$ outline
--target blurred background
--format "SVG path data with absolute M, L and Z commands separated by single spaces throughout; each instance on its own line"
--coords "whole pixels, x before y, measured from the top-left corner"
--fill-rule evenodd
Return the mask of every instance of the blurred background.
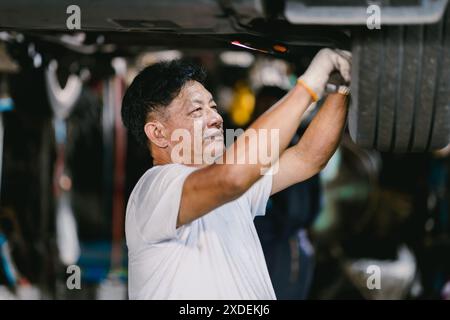
M 74 58 L 71 53 L 50 45 L 40 46 L 29 39 L 13 39 L 4 33 L 2 38 L 10 43 L 0 45 L 0 299 L 127 299 L 127 253 L 124 235 L 124 218 L 127 199 L 137 180 L 152 164 L 148 152 L 140 148 L 123 127 L 120 116 L 121 101 L 124 91 L 140 69 L 157 61 L 184 58 L 203 65 L 208 72 L 207 87 L 215 98 L 227 128 L 245 128 L 290 89 L 309 62 L 313 48 L 294 59 L 281 59 L 256 51 L 244 50 L 238 47 L 203 49 L 182 48 L 178 50 L 151 48 L 123 54 L 111 48 L 96 54 Z M 338 150 L 321 173 L 272 197 L 268 204 L 266 216 L 255 220 L 276 294 L 279 299 L 450 299 L 449 149 L 423 153 L 386 153 L 357 147 L 346 133 Z M 69 265 L 78 265 L 81 271 L 81 290 L 67 288 Z M 321 105 L 321 100 L 308 109 L 292 143 L 298 140 Z M 368 289 L 369 266 L 377 266 L 381 271 L 381 289 Z

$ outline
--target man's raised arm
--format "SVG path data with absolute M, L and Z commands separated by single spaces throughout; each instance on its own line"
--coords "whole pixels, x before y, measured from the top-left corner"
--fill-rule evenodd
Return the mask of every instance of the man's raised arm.
M 250 188 L 261 176 L 261 172 L 268 164 L 277 162 L 281 154 L 285 151 L 297 129 L 303 114 L 312 101 L 317 100 L 324 92 L 330 73 L 336 70 L 348 81 L 350 80 L 350 61 L 336 50 L 324 49 L 317 54 L 304 74 L 299 79 L 299 83 L 279 101 L 256 120 L 225 152 L 215 163 L 195 171 L 186 178 L 183 189 L 178 220 L 178 226 L 191 222 L 221 205 L 237 198 Z M 268 151 L 269 159 L 262 159 L 258 156 L 261 138 L 258 134 L 262 130 L 278 130 L 278 140 L 275 144 L 271 139 L 264 139 L 264 146 Z M 255 131 L 258 136 L 258 143 L 249 143 L 249 138 Z M 254 163 L 249 163 L 248 159 L 256 159 Z

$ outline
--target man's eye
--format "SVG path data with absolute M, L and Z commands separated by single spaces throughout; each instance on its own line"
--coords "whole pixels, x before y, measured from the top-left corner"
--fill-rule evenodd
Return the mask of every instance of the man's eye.
M 198 108 L 197 108 L 190 112 L 193 114 L 197 113 L 202 110 L 201 109 L 200 107 Z

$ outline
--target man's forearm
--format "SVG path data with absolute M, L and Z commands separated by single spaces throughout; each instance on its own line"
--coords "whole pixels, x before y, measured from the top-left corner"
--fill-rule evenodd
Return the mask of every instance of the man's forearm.
M 271 164 L 276 162 L 287 147 L 298 127 L 301 118 L 306 109 L 311 102 L 320 98 L 324 91 L 331 72 L 338 71 L 347 83 L 350 83 L 351 56 L 350 52 L 329 49 L 325 48 L 318 52 L 307 69 L 299 79 L 300 83 L 281 100 L 254 122 L 249 129 L 259 131 L 266 129 L 270 130 L 279 129 L 279 138 L 277 146 L 273 146 L 270 138 L 262 145 L 267 148 Z M 311 149 L 310 156 L 326 162 L 336 148 L 345 120 L 346 111 L 343 105 L 342 97 L 331 96 L 313 124 L 299 148 Z M 231 177 L 239 180 L 238 185 L 242 185 L 244 189 L 248 188 L 260 177 L 262 168 L 267 166 L 267 163 L 262 163 L 258 156 L 258 148 L 261 144 L 242 143 L 247 137 L 247 130 L 226 152 L 225 157 L 235 159 L 240 163 L 251 157 L 258 159 L 257 164 L 250 164 L 231 166 Z M 334 108 L 328 104 L 341 104 L 342 110 L 328 110 Z
M 279 135 L 279 139 L 277 144 L 278 150 L 272 150 L 270 138 L 264 141 L 270 151 L 274 152 L 270 152 L 272 163 L 276 161 L 281 153 L 287 148 L 294 135 L 297 130 L 303 115 L 311 103 L 312 101 L 310 94 L 302 86 L 297 85 L 282 99 L 264 113 L 250 125 L 246 132 L 253 130 L 257 132 L 261 130 L 277 130 Z M 258 153 L 258 146 L 251 146 L 251 152 Z
M 325 165 L 334 153 L 339 143 L 346 122 L 348 97 L 341 94 L 329 94 L 321 108 L 310 124 L 297 145 L 293 147 L 302 158 L 302 161 L 306 161 L 314 164 L 321 168 Z
M 228 169 L 233 172 L 234 178 L 242 180 L 243 188 L 250 187 L 261 175 L 261 169 L 276 162 L 281 154 L 288 146 L 300 123 L 302 116 L 312 101 L 311 97 L 307 90 L 298 84 L 283 98 L 258 118 L 236 141 L 224 154 L 224 163 L 232 163 Z M 278 141 L 273 146 L 270 138 L 271 130 L 278 130 Z M 267 154 L 264 160 L 259 157 L 259 150 L 262 146 L 266 147 Z M 250 143 L 251 139 L 247 139 L 253 134 L 256 134 L 258 143 Z M 259 134 L 262 130 L 266 130 L 267 134 L 267 139 L 263 139 L 264 135 Z M 249 163 L 248 159 L 257 159 L 256 163 Z M 228 162 L 230 156 L 233 161 Z

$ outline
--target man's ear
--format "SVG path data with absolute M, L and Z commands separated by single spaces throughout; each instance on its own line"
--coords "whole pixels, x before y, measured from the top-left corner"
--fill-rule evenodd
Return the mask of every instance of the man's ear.
M 166 131 L 164 125 L 160 122 L 156 120 L 152 121 L 150 121 L 145 124 L 144 129 L 145 133 L 147 137 L 152 143 L 161 148 L 164 148 L 168 146 L 168 140 L 166 137 Z

